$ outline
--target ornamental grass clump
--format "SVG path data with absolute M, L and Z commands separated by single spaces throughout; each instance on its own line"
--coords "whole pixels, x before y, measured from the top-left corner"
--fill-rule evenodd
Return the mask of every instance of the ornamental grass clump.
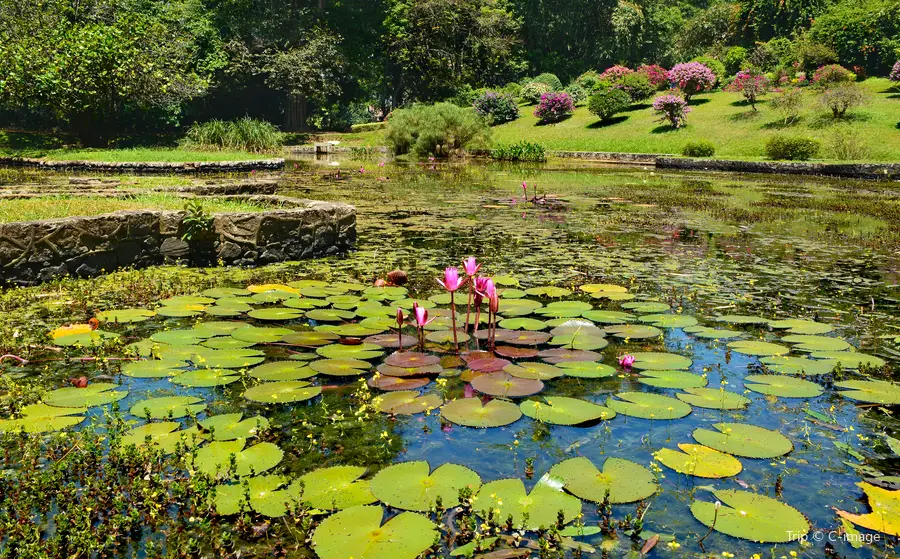
M 569 116 L 574 112 L 575 106 L 571 96 L 567 93 L 563 92 L 550 92 L 542 95 L 539 103 L 533 114 L 543 123 L 557 122 Z
M 672 94 L 667 94 L 655 98 L 653 102 L 653 109 L 660 118 L 659 121 L 667 123 L 672 127 L 677 129 L 686 125 L 687 114 L 691 111 L 685 98 Z
M 684 100 L 689 102 L 692 96 L 712 89 L 716 82 L 716 76 L 710 68 L 703 64 L 698 62 L 689 62 L 675 65 L 667 74 L 668 80 L 684 93 Z

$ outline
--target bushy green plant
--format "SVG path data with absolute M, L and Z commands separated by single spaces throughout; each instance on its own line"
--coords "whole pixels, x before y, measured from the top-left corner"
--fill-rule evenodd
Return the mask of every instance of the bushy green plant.
M 459 91 L 451 98 L 448 101 L 460 107 L 471 107 L 477 98 L 489 91 L 485 88 L 481 88 L 475 89 L 467 86 Z
M 573 82 L 566 87 L 564 91 L 570 95 L 576 105 L 582 104 L 588 97 L 587 91 L 576 83 Z
M 801 39 L 794 44 L 793 61 L 797 61 L 798 69 L 805 72 L 810 73 L 821 66 L 836 63 L 838 59 L 837 53 L 830 47 L 820 43 L 806 39 Z
M 769 102 L 769 106 L 782 116 L 784 125 L 791 124 L 796 121 L 803 107 L 804 101 L 802 88 L 795 87 L 784 90 L 772 98 Z
M 517 99 L 521 96 L 523 86 L 515 82 L 509 82 L 503 87 L 502 91 L 511 95 Z
M 703 55 L 692 60 L 692 62 L 698 62 L 710 69 L 717 79 L 712 86 L 717 86 L 720 80 L 727 75 L 725 65 L 718 59 L 709 55 Z
M 868 92 L 856 83 L 845 83 L 827 88 L 819 96 L 819 104 L 824 108 L 831 111 L 834 119 L 843 118 L 846 114 L 850 110 L 866 104 L 870 101 Z
M 448 156 L 460 150 L 487 142 L 490 132 L 487 123 L 473 111 L 450 103 L 439 103 L 432 105 L 416 105 L 409 108 L 395 110 L 389 119 L 385 138 L 396 155 L 412 152 L 419 156 Z
M 575 82 L 589 94 L 594 90 L 598 82 L 601 81 L 600 74 L 594 70 L 588 70 L 576 78 Z
M 647 74 L 640 72 L 633 72 L 622 77 L 617 87 L 618 87 L 627 93 L 633 102 L 637 103 L 645 100 L 652 96 L 658 89 L 654 86 Z
M 834 159 L 846 161 L 869 159 L 870 151 L 858 130 L 855 129 L 848 125 L 837 126 L 830 130 L 827 137 L 827 145 L 829 153 Z
M 492 124 L 500 124 L 514 120 L 519 117 L 518 106 L 516 101 L 512 95 L 505 93 L 490 91 L 486 91 L 474 100 L 473 107 L 476 113 Z
M 724 64 L 726 75 L 733 75 L 744 68 L 744 65 L 748 58 L 749 54 L 746 48 L 739 46 L 728 47 L 722 58 L 722 63 Z
M 560 80 L 555 74 L 549 73 L 543 73 L 531 80 L 538 83 L 543 83 L 549 87 L 551 91 L 561 91 L 563 88 L 562 82 Z
M 268 122 L 245 117 L 234 121 L 213 120 L 192 125 L 181 142 L 182 147 L 189 149 L 212 150 L 241 150 L 253 152 L 269 152 L 277 150 L 282 144 L 283 140 L 282 134 L 277 127 Z
M 542 162 L 547 160 L 547 149 L 541 144 L 523 140 L 512 144 L 502 144 L 495 147 L 491 152 L 491 157 L 498 160 L 528 162 Z
M 522 101 L 530 105 L 536 104 L 539 102 L 542 95 L 551 91 L 550 87 L 543 83 L 535 82 L 529 82 L 522 88 L 521 95 Z
M 682 150 L 682 155 L 686 157 L 712 157 L 715 153 L 715 147 L 713 143 L 707 140 L 701 140 L 692 141 L 685 144 Z
M 548 123 L 557 122 L 566 118 L 574 112 L 575 108 L 574 100 L 565 92 L 551 92 L 542 95 L 540 101 L 533 114 L 543 123 Z
M 590 98 L 588 104 L 589 111 L 597 116 L 600 121 L 608 121 L 617 114 L 627 109 L 630 105 L 632 100 L 628 93 L 620 89 L 613 88 L 594 93 Z
M 812 158 L 820 151 L 820 142 L 812 138 L 796 137 L 792 137 L 780 135 L 775 135 L 768 140 L 765 146 L 766 155 L 773 160 L 795 160 L 804 161 Z
M 851 83 L 856 80 L 856 75 L 852 72 L 842 66 L 835 64 L 830 64 L 818 68 L 815 72 L 812 79 L 813 83 L 818 87 L 827 88 L 837 85 Z

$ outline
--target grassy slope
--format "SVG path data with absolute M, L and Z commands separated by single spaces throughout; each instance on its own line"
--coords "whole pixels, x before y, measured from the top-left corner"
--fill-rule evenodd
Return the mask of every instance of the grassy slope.
M 716 145 L 718 158 L 761 159 L 764 155 L 764 144 L 768 138 L 777 133 L 812 137 L 823 141 L 823 151 L 819 157 L 826 159 L 835 158 L 829 149 L 829 141 L 836 127 L 851 127 L 857 131 L 861 140 L 869 148 L 868 161 L 900 161 L 900 94 L 890 91 L 888 80 L 872 78 L 861 83 L 872 93 L 872 103 L 856 111 L 843 122 L 836 122 L 817 105 L 815 92 L 809 88 L 805 91 L 806 105 L 798 122 L 791 126 L 784 127 L 778 114 L 767 106 L 765 98 L 758 105 L 758 113 L 753 112 L 738 93 L 718 92 L 700 96 L 695 100 L 685 128 L 676 131 L 660 124 L 648 103 L 617 117 L 614 123 L 601 125 L 585 106 L 579 106 L 572 117 L 558 124 L 540 125 L 532 115 L 533 107 L 521 107 L 521 119 L 493 128 L 494 142 L 509 143 L 524 139 L 539 142 L 552 150 L 597 151 L 680 154 L 685 142 L 705 138 Z M 383 131 L 342 135 L 344 145 L 383 145 Z

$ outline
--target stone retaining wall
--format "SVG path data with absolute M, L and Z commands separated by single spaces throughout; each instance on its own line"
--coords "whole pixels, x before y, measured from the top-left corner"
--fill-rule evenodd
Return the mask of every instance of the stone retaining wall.
M 296 206 L 262 212 L 214 214 L 213 228 L 205 238 L 183 241 L 185 211 L 122 211 L 104 215 L 0 224 L 0 285 L 30 285 L 65 276 L 90 277 L 124 267 L 138 268 L 167 263 L 210 264 L 220 261 L 227 265 L 252 266 L 342 253 L 352 249 L 356 238 L 356 211 L 351 205 L 271 196 L 249 196 L 236 198 Z
M 717 171 L 730 172 L 828 176 L 852 179 L 885 180 L 900 180 L 900 164 L 834 164 L 799 162 L 739 161 L 733 160 L 699 159 L 674 157 L 657 157 L 656 166 L 662 169 L 689 170 L 694 171 Z
M 92 161 L 52 161 L 41 159 L 6 157 L 0 157 L 0 166 L 37 168 L 52 171 L 77 171 L 131 174 L 175 174 L 244 172 L 270 170 L 280 170 L 284 168 L 284 158 L 237 161 L 177 162 L 114 162 Z

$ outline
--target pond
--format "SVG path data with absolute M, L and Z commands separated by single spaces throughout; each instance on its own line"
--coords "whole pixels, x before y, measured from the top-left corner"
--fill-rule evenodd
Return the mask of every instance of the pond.
M 473 486 L 473 509 L 499 508 L 498 520 L 472 529 L 507 536 L 519 527 L 555 524 L 562 510 L 565 555 L 639 557 L 646 540 L 658 541 L 649 556 L 880 557 L 893 556 L 894 539 L 864 527 L 885 522 L 889 534 L 898 529 L 888 490 L 897 489 L 900 387 L 888 382 L 900 356 L 900 204 L 896 185 L 789 178 L 666 173 L 595 165 L 380 164 L 372 160 L 321 167 L 307 161 L 292 162 L 279 184 L 282 195 L 349 202 L 358 208 L 358 251 L 343 257 L 243 271 L 150 270 L 3 294 L 5 346 L 35 342 L 49 330 L 98 316 L 101 329 L 56 332 L 60 352 L 34 353 L 25 368 L 4 360 L 5 377 L 55 388 L 86 375 L 89 386 L 44 395 L 46 404 L 90 405 L 73 416 L 101 419 L 115 399 L 136 443 L 149 433 L 175 450 L 170 432 L 221 413 L 265 418 L 244 426 L 249 453 L 240 442 L 205 442 L 196 455 L 211 474 L 237 452 L 237 474 L 264 473 L 250 488 L 282 492 L 249 504 L 277 519 L 298 477 L 334 499 L 308 500 L 312 508 L 385 503 L 386 520 L 407 509 L 379 531 L 376 509 L 346 509 L 308 531 L 323 559 L 346 556 L 346 536 L 352 531 L 368 557 L 413 557 L 436 541 L 431 523 L 420 524 L 439 492 L 447 509 L 456 505 L 459 484 Z M 455 292 L 460 356 L 454 348 L 444 270 L 474 256 L 500 295 L 493 354 L 485 302 L 477 333 L 465 328 L 469 284 Z M 273 519 L 265 537 L 239 537 L 244 556 L 264 556 L 283 545 L 302 556 L 310 550 Z M 430 308 L 423 349 L 397 353 L 396 309 L 404 309 L 403 346 L 417 345 L 411 317 L 413 301 Z M 453 510 L 439 519 L 444 531 L 438 556 L 470 540 L 473 533 Z M 401 287 L 373 287 L 398 268 L 410 281 Z M 558 534 L 528 531 L 523 537 L 556 549 Z M 135 351 L 163 358 L 152 362 L 106 361 Z M 76 347 L 100 340 L 102 331 L 116 336 L 104 349 Z M 82 354 L 100 358 L 103 364 L 58 360 Z M 234 481 L 222 494 L 241 500 Z M 175 422 L 144 429 L 148 405 L 152 423 Z M 359 470 L 317 470 L 335 466 L 366 466 Z M 191 401 L 149 401 L 174 395 Z M 265 422 L 261 443 L 251 438 Z M 886 514 L 865 516 L 873 505 Z M 154 311 L 115 313 L 127 307 Z

